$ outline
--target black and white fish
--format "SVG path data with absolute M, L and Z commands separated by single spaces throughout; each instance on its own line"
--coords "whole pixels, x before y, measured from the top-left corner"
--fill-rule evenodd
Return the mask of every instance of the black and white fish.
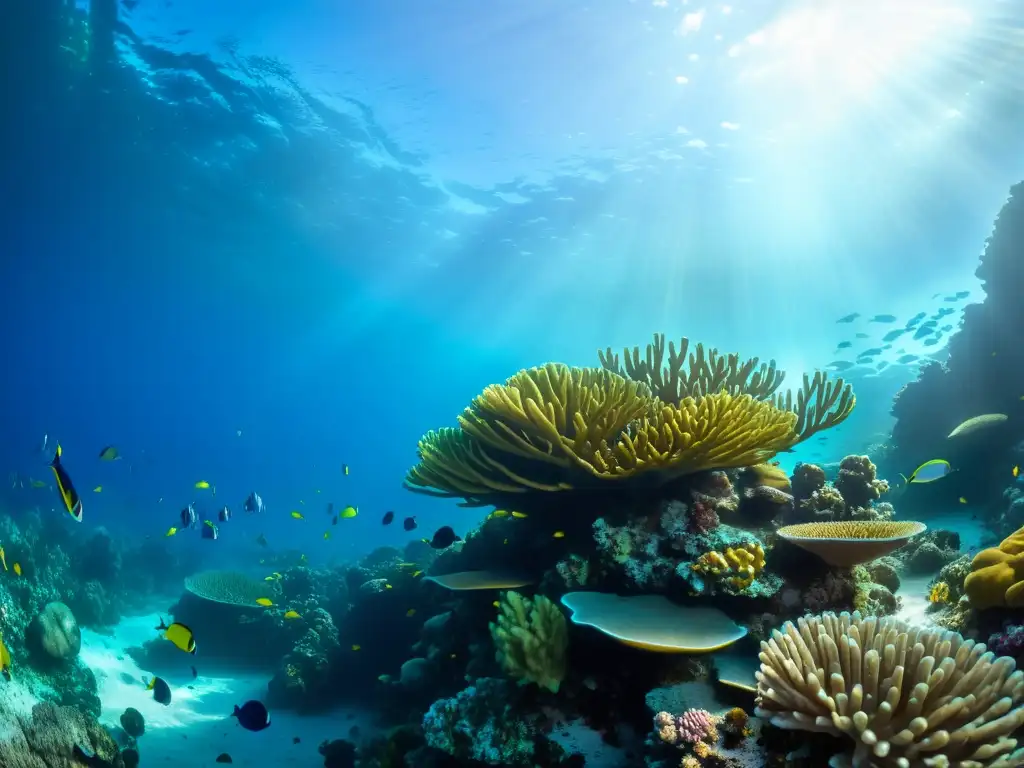
M 218 514 L 218 518 L 221 523 L 229 521 L 231 517 L 231 512 L 227 505 L 226 505 L 221 508 Z
M 182 510 L 180 514 L 181 522 L 181 528 L 195 528 L 198 524 L 198 517 L 193 503 L 190 503 L 187 507 Z
M 249 514 L 260 513 L 264 512 L 264 504 L 261 497 L 256 492 L 252 492 L 245 502 L 244 507 L 245 512 Z

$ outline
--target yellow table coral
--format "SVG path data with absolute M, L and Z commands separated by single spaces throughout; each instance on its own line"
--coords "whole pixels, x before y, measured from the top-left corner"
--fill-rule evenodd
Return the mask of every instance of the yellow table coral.
M 971 570 L 964 583 L 964 590 L 973 608 L 982 609 L 1002 606 L 1015 607 L 1024 606 L 1024 526 L 1005 538 L 998 547 L 986 549 L 978 553 L 972 561 Z
M 701 556 L 691 568 L 696 572 L 724 578 L 727 582 L 737 590 L 742 590 L 750 586 L 763 570 L 765 565 L 765 553 L 760 543 L 753 543 L 734 548 L 727 548 L 724 554 L 717 551 L 710 551 Z

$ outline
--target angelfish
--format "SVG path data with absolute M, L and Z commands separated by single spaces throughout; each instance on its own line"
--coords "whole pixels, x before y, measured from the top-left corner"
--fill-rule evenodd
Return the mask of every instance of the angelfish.
M 61 462 L 62 448 L 58 442 L 54 457 L 50 464 L 56 480 L 58 490 L 66 511 L 78 522 L 82 522 L 83 512 L 81 500 Z

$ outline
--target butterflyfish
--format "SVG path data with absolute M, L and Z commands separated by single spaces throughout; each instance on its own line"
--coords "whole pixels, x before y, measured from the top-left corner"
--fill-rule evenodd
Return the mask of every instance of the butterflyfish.
M 168 626 L 161 617 L 160 624 L 156 629 L 164 632 L 164 637 L 181 650 L 188 653 L 195 654 L 197 649 L 196 643 L 191 629 L 182 623 L 175 622 Z

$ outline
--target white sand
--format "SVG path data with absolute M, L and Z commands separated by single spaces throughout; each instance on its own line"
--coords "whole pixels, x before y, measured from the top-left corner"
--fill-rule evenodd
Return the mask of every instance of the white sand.
M 116 726 L 126 707 L 135 707 L 146 719 L 146 732 L 138 742 L 143 765 L 216 766 L 215 758 L 226 751 L 238 766 L 320 767 L 324 763 L 316 748 L 322 741 L 348 737 L 349 728 L 357 724 L 364 738 L 372 732 L 366 713 L 344 709 L 319 716 L 300 716 L 287 712 L 271 712 L 271 727 L 256 733 L 244 730 L 231 715 L 234 706 L 250 699 L 265 699 L 267 676 L 211 676 L 204 674 L 193 680 L 190 666 L 201 666 L 201 660 L 183 653 L 181 669 L 142 670 L 123 650 L 152 639 L 160 617 L 155 614 L 124 619 L 111 637 L 84 629 L 81 658 L 96 674 L 102 706 L 101 723 Z M 142 682 L 154 672 L 164 678 L 172 689 L 172 702 L 167 707 L 157 703 Z M 132 677 L 132 682 L 123 681 L 122 672 Z M 293 737 L 300 737 L 300 744 L 293 744 Z

